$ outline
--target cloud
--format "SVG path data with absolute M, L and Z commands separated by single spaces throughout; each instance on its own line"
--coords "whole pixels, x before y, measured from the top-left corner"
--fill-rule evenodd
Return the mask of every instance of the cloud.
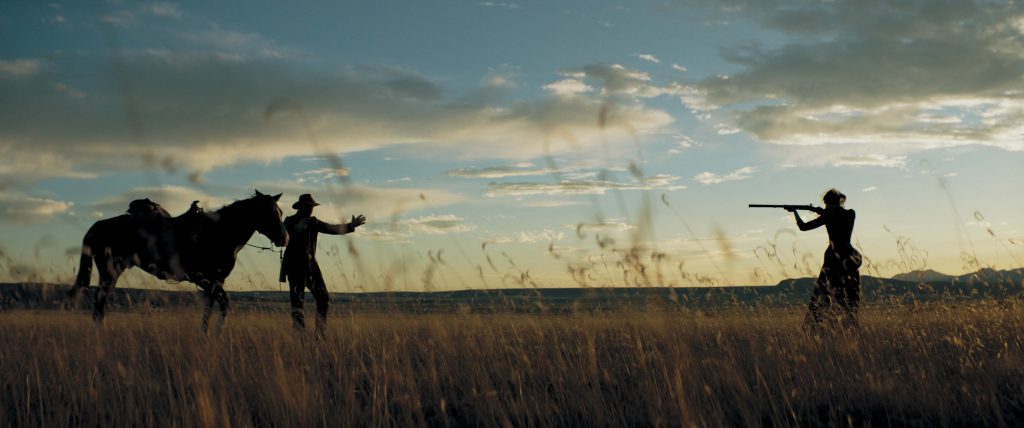
M 216 25 L 207 28 L 178 32 L 178 37 L 193 44 L 218 52 L 231 53 L 226 57 L 235 57 L 281 59 L 291 58 L 298 55 L 294 49 L 285 47 L 272 40 L 266 38 L 257 33 L 239 31 L 224 29 Z
M 177 18 L 182 17 L 182 13 L 176 4 L 164 2 L 157 2 L 141 6 L 152 15 L 158 16 Z
M 448 214 L 446 215 L 435 215 L 420 217 L 400 221 L 397 223 L 415 232 L 423 234 L 435 234 L 458 233 L 471 231 L 475 229 L 475 225 L 466 224 L 463 219 L 454 215 Z
M 71 202 L 32 196 L 14 192 L 6 191 L 0 193 L 0 220 L 17 224 L 27 224 L 46 223 L 52 220 L 55 216 L 69 213 L 74 204 Z
M 594 88 L 577 79 L 564 79 L 545 85 L 543 88 L 548 90 L 557 96 L 564 97 L 571 97 L 592 91 Z
M 831 2 L 731 1 L 724 13 L 754 20 L 769 28 L 786 33 L 788 41 L 776 46 L 753 45 L 723 49 L 721 56 L 741 68 L 731 75 L 709 77 L 691 86 L 688 105 L 699 110 L 727 109 L 724 119 L 761 140 L 779 144 L 881 144 L 901 146 L 904 151 L 967 144 L 987 144 L 1011 150 L 1024 150 L 1020 136 L 1024 129 L 1024 55 L 1024 40 L 1019 24 L 1024 16 L 1024 4 L 980 1 L 944 2 L 883 0 L 874 2 L 843 0 Z
M 533 231 L 521 231 L 509 234 L 499 235 L 486 241 L 498 244 L 517 243 L 545 243 L 559 241 L 565 238 L 565 232 L 548 229 Z
M 81 167 L 79 158 L 68 156 L 72 150 L 62 153 L 56 150 L 39 150 L 33 151 L 19 145 L 10 144 L 6 145 L 0 139 L 0 176 L 15 179 L 32 179 L 42 177 L 59 177 L 85 179 L 97 177 L 97 172 Z M 0 122 L 4 121 L 0 117 Z M 0 134 L 4 133 L 0 129 Z
M 481 85 L 485 88 L 512 88 L 518 86 L 514 79 L 521 74 L 521 70 L 517 67 L 507 64 L 504 64 L 490 69 L 484 77 Z
M 330 186 L 312 186 L 291 182 L 261 182 L 254 185 L 261 191 L 269 194 L 284 193 L 280 203 L 287 216 L 291 214 L 291 205 L 302 193 L 311 193 L 316 201 L 322 204 L 316 212 L 320 218 L 330 221 L 343 221 L 354 215 L 363 214 L 367 217 L 368 223 L 383 224 L 402 215 L 426 209 L 434 209 L 464 202 L 467 198 L 463 195 L 442 189 L 405 187 L 379 187 L 362 184 L 353 184 Z
M 525 167 L 502 166 L 479 168 L 462 168 L 446 172 L 448 176 L 466 178 L 497 178 L 544 175 L 556 172 L 556 169 L 546 168 L 532 168 L 532 163 Z
M 856 156 L 842 156 L 833 162 L 833 166 L 852 166 L 856 167 L 867 166 L 897 168 L 902 168 L 906 166 L 907 160 L 907 156 L 888 156 L 880 154 L 867 154 Z
M 389 241 L 407 241 L 417 236 L 434 235 L 469 232 L 477 229 L 476 225 L 466 223 L 464 219 L 451 214 L 433 215 L 395 221 L 387 224 L 375 225 L 369 225 L 365 227 L 362 236 L 371 239 Z
M 687 72 L 688 70 L 686 67 L 678 64 L 672 64 L 671 68 L 674 70 L 682 72 Z
M 685 189 L 686 186 L 675 184 L 679 177 L 664 174 L 660 174 L 637 182 L 627 183 L 617 182 L 604 179 L 589 179 L 563 180 L 557 183 L 490 183 L 490 189 L 484 194 L 488 197 L 515 196 L 551 195 L 601 195 L 606 193 L 610 190 L 624 191 L 635 190 L 674 190 Z
M 602 88 L 601 93 L 607 95 L 614 95 L 618 94 L 646 98 L 658 96 L 665 93 L 664 89 L 651 84 L 651 77 L 649 73 L 627 68 L 619 64 L 595 63 L 562 71 L 563 75 L 572 79 L 594 79 L 600 81 Z
M 484 96 L 454 94 L 435 81 L 412 70 L 386 66 L 351 66 L 325 70 L 295 49 L 257 33 L 228 28 L 216 22 L 189 15 L 172 3 L 143 3 L 112 11 L 100 20 L 114 26 L 126 41 L 145 31 L 150 46 L 132 44 L 114 55 L 117 73 L 113 74 L 110 58 L 82 52 L 66 53 L 45 59 L 0 58 L 0 160 L 0 173 L 23 181 L 52 177 L 90 177 L 125 170 L 165 169 L 198 176 L 209 170 L 242 162 L 270 162 L 289 157 L 355 152 L 397 145 L 425 145 L 435 149 L 450 148 L 461 157 L 518 160 L 591 149 L 647 134 L 674 122 L 667 112 L 627 100 L 609 100 L 587 92 L 567 97 L 568 85 L 559 93 L 526 98 L 509 97 L 499 89 L 513 85 L 514 68 L 503 66 L 484 77 Z M 91 81 L 81 81 L 81 76 L 97 76 Z
M 138 187 L 114 196 L 106 197 L 89 205 L 94 217 L 111 217 L 123 214 L 127 211 L 130 201 L 147 198 L 159 204 L 172 215 L 179 215 L 188 209 L 192 201 L 199 200 L 200 206 L 207 210 L 213 210 L 229 203 L 230 199 L 213 196 L 196 189 L 172 185 Z M 236 199 L 243 199 L 249 195 L 239 194 Z
M 517 203 L 517 206 L 527 208 L 557 208 L 569 206 L 576 206 L 585 204 L 581 201 L 563 200 L 548 200 L 546 201 L 522 201 Z
M 670 154 L 679 154 L 688 149 L 698 145 L 693 139 L 684 135 L 676 136 L 676 146 L 669 149 L 668 152 Z
M 705 185 L 722 183 L 723 182 L 744 180 L 750 178 L 752 173 L 756 171 L 756 169 L 752 167 L 744 167 L 728 173 L 721 175 L 710 172 L 703 172 L 695 176 L 694 179 L 701 184 Z
M 601 233 L 620 232 L 624 232 L 636 229 L 636 226 L 622 221 L 605 221 L 607 222 L 595 223 L 581 223 L 573 225 L 567 225 L 564 227 L 571 229 L 576 230 L 578 234 L 583 234 L 587 232 L 597 232 Z
M 12 78 L 26 77 L 38 74 L 42 67 L 42 61 L 35 59 L 18 59 L 16 60 L 0 60 L 0 76 Z
M 252 185 L 265 194 L 284 193 L 279 204 L 286 216 L 292 214 L 291 204 L 303 193 L 311 193 L 320 205 L 314 214 L 325 221 L 341 223 L 347 222 L 353 215 L 363 214 L 367 216 L 368 224 L 378 229 L 394 221 L 404 214 L 426 209 L 432 209 L 460 203 L 466 200 L 464 196 L 441 189 L 375 187 L 361 184 L 328 187 L 301 185 L 290 182 L 260 182 Z M 171 185 L 138 187 L 114 196 L 102 199 L 89 205 L 92 216 L 97 218 L 108 217 L 122 214 L 127 210 L 129 202 L 136 199 L 148 198 L 158 203 L 174 216 L 186 211 L 193 200 L 200 200 L 205 210 L 217 209 L 235 200 L 246 198 L 254 192 L 252 188 L 239 188 L 215 195 L 196 189 Z M 410 220 L 401 220 L 403 232 L 414 232 L 418 234 L 429 234 L 431 230 L 451 232 L 466 231 L 459 228 L 447 227 L 445 222 L 453 219 L 443 216 L 428 216 Z
M 344 167 L 337 168 L 333 167 L 325 167 L 321 168 L 316 168 L 293 174 L 296 178 L 296 182 L 300 183 L 313 182 L 324 182 L 338 178 L 349 176 L 350 170 Z
M 876 189 L 878 188 L 874 186 L 870 186 L 865 188 L 864 189 L 863 187 L 862 192 L 870 192 L 878 190 Z
M 445 88 L 418 73 L 394 67 L 348 67 L 336 72 L 301 71 L 276 58 L 230 58 L 215 52 L 140 50 L 124 54 L 121 73 L 132 91 L 131 111 L 138 134 L 130 133 L 118 87 L 99 85 L 85 97 L 75 97 L 54 89 L 63 79 L 62 71 L 71 68 L 84 75 L 108 76 L 110 64 L 101 58 L 74 57 L 52 69 L 48 67 L 15 77 L 0 73 L 0 150 L 10 159 L 21 159 L 19 165 L 0 163 L 0 171 L 32 177 L 95 175 L 97 171 L 171 167 L 200 172 L 245 161 L 273 161 L 288 157 L 360 151 L 401 144 L 415 144 L 457 148 L 462 157 L 522 159 L 599 147 L 603 141 L 614 143 L 670 125 L 672 117 L 664 111 L 629 102 L 609 105 L 607 100 L 591 96 L 545 97 L 529 100 L 486 100 L 471 102 L 447 95 Z M 32 165 L 47 163 L 53 167 L 39 168 Z M 9 65 L 17 70 L 32 67 Z
M 521 6 L 517 4 L 513 3 L 498 2 L 486 1 L 479 4 L 486 7 L 495 7 L 507 9 L 512 10 L 519 9 Z
M 636 54 L 636 57 L 642 60 L 655 63 L 659 63 L 661 62 L 656 56 L 649 54 Z

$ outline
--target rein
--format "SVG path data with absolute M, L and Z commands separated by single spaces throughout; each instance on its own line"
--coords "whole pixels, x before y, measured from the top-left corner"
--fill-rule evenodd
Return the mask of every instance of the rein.
M 279 260 L 283 263 L 284 256 L 283 251 L 284 253 L 284 246 L 279 250 L 275 250 L 274 248 L 255 245 L 248 243 L 244 244 L 251 247 L 256 248 L 258 253 L 262 253 L 266 251 L 270 251 L 270 252 L 279 254 Z M 279 284 L 280 286 L 280 281 Z
M 281 250 L 275 250 L 275 249 L 271 247 L 267 247 L 259 246 L 247 243 L 244 245 L 248 246 L 253 247 L 258 249 L 258 253 L 261 253 L 265 251 L 269 251 L 275 253 L 282 253 L 283 251 L 283 246 Z

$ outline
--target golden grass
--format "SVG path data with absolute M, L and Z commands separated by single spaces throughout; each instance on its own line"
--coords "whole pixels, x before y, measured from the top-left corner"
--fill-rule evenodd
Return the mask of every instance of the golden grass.
M 864 309 L 861 334 L 814 337 L 800 331 L 801 313 L 793 309 L 752 312 L 615 312 L 600 314 L 543 315 L 403 314 L 360 313 L 334 314 L 326 341 L 294 336 L 285 313 L 235 312 L 219 337 L 201 336 L 196 312 L 111 313 L 104 328 L 94 326 L 86 313 L 13 311 L 0 314 L 1 419 L 13 426 L 194 426 L 357 426 L 479 425 L 484 426 L 579 425 L 654 426 L 862 425 L 1011 425 L 1024 423 L 1024 352 L 1021 341 L 1024 311 L 1012 304 L 974 303 L 963 305 Z

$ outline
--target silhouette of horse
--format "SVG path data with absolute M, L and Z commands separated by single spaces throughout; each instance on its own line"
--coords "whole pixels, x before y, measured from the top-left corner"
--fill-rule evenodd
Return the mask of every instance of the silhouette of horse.
M 102 321 L 107 298 L 121 274 L 132 267 L 138 267 L 161 279 L 171 281 L 189 281 L 197 285 L 205 294 L 207 301 L 202 320 L 203 331 L 207 331 L 209 318 L 215 301 L 220 304 L 221 315 L 217 328 L 222 326 L 228 310 L 228 297 L 222 286 L 235 264 L 237 254 L 256 231 L 265 235 L 277 246 L 286 246 L 288 236 L 282 222 L 282 212 L 277 203 L 282 194 L 272 196 L 263 194 L 257 190 L 253 197 L 235 202 L 213 212 L 204 212 L 194 209 L 173 219 L 155 204 L 156 210 L 143 214 L 128 214 L 98 221 L 88 230 L 83 240 L 79 271 L 72 293 L 88 287 L 94 261 L 98 269 L 99 285 L 94 299 L 93 316 L 96 321 Z

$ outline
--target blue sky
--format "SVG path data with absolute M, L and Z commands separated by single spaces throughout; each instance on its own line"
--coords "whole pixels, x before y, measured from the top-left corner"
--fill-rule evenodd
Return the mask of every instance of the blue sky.
M 1024 262 L 1024 205 L 1019 197 L 1024 140 L 1024 7 L 1008 2 L 851 1 L 737 2 L 654 2 L 305 2 L 301 7 L 273 2 L 7 2 L 0 11 L 0 280 L 66 281 L 73 273 L 81 236 L 94 220 L 121 214 L 133 198 L 149 197 L 178 214 L 194 199 L 213 209 L 253 192 L 282 193 L 285 213 L 300 193 L 310 192 L 325 204 L 316 215 L 335 222 L 362 212 L 370 222 L 353 236 L 321 239 L 320 258 L 333 291 L 430 290 L 509 287 L 770 284 L 786 277 L 816 274 L 825 231 L 796 233 L 791 217 L 780 211 L 746 209 L 748 203 L 817 203 L 825 189 L 838 187 L 858 214 L 855 238 L 870 261 L 866 273 L 886 276 L 921 267 L 957 274 L 982 267 L 1017 268 Z M 276 289 L 276 255 L 246 248 L 227 286 L 233 289 Z M 127 285 L 177 288 L 136 273 L 124 279 Z

